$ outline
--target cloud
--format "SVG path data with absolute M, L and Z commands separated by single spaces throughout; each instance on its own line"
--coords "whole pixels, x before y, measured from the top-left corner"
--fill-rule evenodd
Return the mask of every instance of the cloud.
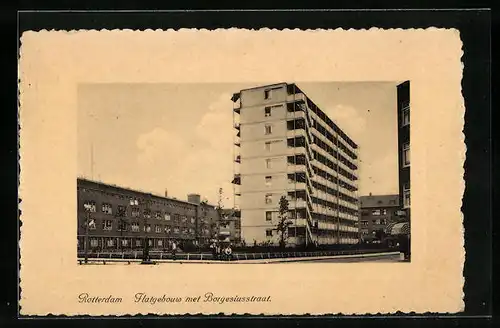
M 331 109 L 327 110 L 327 114 L 333 121 L 337 123 L 342 130 L 348 134 L 351 138 L 355 140 L 360 138 L 366 132 L 366 128 L 367 124 L 365 117 L 361 116 L 360 110 L 350 106 L 340 104 L 335 106 Z
M 198 193 L 213 203 L 217 202 L 218 188 L 224 188 L 225 199 L 224 206 L 232 206 L 232 186 L 231 182 L 233 170 L 233 130 L 232 104 L 229 93 L 223 93 L 214 102 L 210 104 L 198 124 L 190 128 L 186 127 L 185 134 L 174 134 L 162 128 L 156 128 L 138 137 L 136 144 L 138 151 L 137 160 L 145 177 L 152 172 L 157 172 L 156 181 L 151 182 L 157 190 L 169 189 L 169 193 L 177 197 L 185 198 L 187 193 Z

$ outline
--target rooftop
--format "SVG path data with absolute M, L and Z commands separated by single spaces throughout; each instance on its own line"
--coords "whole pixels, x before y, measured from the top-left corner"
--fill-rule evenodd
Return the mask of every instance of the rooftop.
M 327 124 L 332 125 L 336 131 L 338 133 L 347 141 L 350 146 L 356 149 L 358 148 L 358 145 L 332 120 L 306 95 L 306 93 L 299 88 L 296 83 L 291 83 L 281 82 L 267 85 L 263 85 L 251 88 L 243 89 L 238 93 L 234 93 L 231 99 L 235 103 L 240 97 L 242 91 L 252 90 L 256 89 L 265 88 L 271 88 L 281 86 L 286 86 L 288 92 L 294 94 L 301 93 L 306 97 L 308 104 L 313 110 L 317 111 L 318 116 L 325 120 Z
M 106 183 L 101 181 L 91 180 L 86 178 L 78 177 L 77 180 L 77 185 L 86 184 L 94 185 L 100 188 L 106 187 L 104 188 L 112 189 L 118 192 L 126 192 L 138 194 L 141 194 L 142 196 L 153 197 L 157 199 L 167 200 L 191 205 L 197 205 L 193 203 L 186 200 L 182 200 L 175 198 L 158 195 L 153 193 L 135 189 L 119 186 L 114 184 Z M 212 206 L 216 206 L 209 204 L 205 205 Z
M 397 195 L 391 194 L 393 195 L 376 195 L 360 196 L 360 207 L 363 208 L 369 208 L 390 207 L 398 207 L 399 205 L 399 195 L 395 194 Z

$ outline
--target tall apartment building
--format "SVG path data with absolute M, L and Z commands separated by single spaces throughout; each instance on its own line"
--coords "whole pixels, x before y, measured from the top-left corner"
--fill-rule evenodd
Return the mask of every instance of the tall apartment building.
M 235 143 L 235 168 L 234 183 L 235 206 L 241 210 L 241 237 L 248 244 L 267 242 L 277 243 L 279 239 L 275 229 L 278 219 L 278 207 L 281 196 L 286 196 L 289 201 L 289 216 L 293 223 L 288 229 L 288 245 L 311 244 L 353 244 L 358 242 L 358 201 L 357 192 L 358 146 L 295 84 L 280 83 L 242 90 L 232 96 L 233 108 L 234 126 L 237 131 Z
M 410 182 L 410 82 L 406 81 L 397 86 L 397 98 L 398 136 L 399 186 L 400 203 L 409 222 L 410 219 L 410 191 L 411 187 Z

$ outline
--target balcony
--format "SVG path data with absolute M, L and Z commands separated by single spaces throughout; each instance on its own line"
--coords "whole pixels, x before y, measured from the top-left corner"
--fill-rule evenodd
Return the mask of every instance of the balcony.
M 297 181 L 293 181 L 289 180 L 287 186 L 288 186 L 288 190 L 305 190 L 306 188 L 306 183 L 304 182 Z
M 241 185 L 241 175 L 239 174 L 235 174 L 233 179 L 232 182 L 234 184 Z
M 293 104 L 293 102 L 297 102 L 302 103 L 302 101 L 305 105 L 306 98 L 304 94 L 302 93 L 291 93 L 293 94 L 288 94 L 286 99 L 289 103 Z

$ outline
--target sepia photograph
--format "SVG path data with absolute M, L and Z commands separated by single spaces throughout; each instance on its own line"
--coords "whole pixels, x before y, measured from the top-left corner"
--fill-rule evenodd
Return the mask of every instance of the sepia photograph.
M 458 31 L 452 29 L 374 30 L 251 30 L 239 29 L 197 30 L 30 31 L 23 33 L 20 52 L 20 241 L 20 302 L 23 315 L 182 315 L 191 314 L 258 315 L 356 315 L 397 313 L 455 312 L 463 310 L 464 263 L 465 255 L 461 206 L 464 189 L 464 103 L 461 95 L 462 45 Z
M 410 81 L 391 82 L 370 82 L 175 84 L 83 84 L 78 86 L 78 169 L 77 186 L 78 208 L 78 264 L 128 264 L 206 263 L 361 262 L 367 261 L 410 262 Z

